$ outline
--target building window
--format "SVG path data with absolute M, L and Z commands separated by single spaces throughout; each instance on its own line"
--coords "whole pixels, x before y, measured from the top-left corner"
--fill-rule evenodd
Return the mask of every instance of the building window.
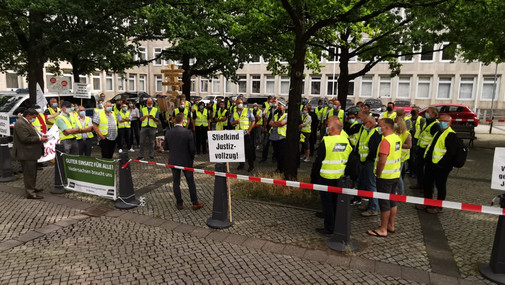
M 424 76 L 426 77 L 418 77 L 418 81 L 417 88 L 416 98 L 421 99 L 428 99 L 432 96 L 430 96 L 431 92 L 431 77 L 430 77 Z
M 125 91 L 126 80 L 125 79 L 124 75 L 118 75 L 117 80 L 118 80 L 118 84 L 117 85 L 118 87 L 118 91 Z
M 6 88 L 11 89 L 15 89 L 19 88 L 19 81 L 17 73 L 7 71 L 9 72 L 5 73 L 6 77 Z
M 163 80 L 162 75 L 155 75 L 155 92 L 163 92 L 163 86 L 162 84 Z
M 329 96 L 336 96 L 338 87 L 337 85 L 338 77 L 337 75 L 328 75 L 327 78 L 327 86 L 326 95 Z
M 101 74 L 99 73 L 94 73 L 92 77 L 93 81 L 93 90 L 96 91 L 100 91 L 102 89 L 101 82 Z
M 88 84 L 88 76 L 86 75 L 80 75 L 79 78 L 79 83 L 84 83 Z
M 106 91 L 114 91 L 114 84 L 113 75 L 108 73 L 106 75 Z
M 153 50 L 153 54 L 154 58 L 158 57 L 162 52 L 162 48 L 154 48 Z M 162 64 L 162 59 L 160 58 L 156 58 L 158 59 L 154 60 L 153 65 L 157 66 L 161 66 Z
M 212 81 L 212 93 L 221 93 L 221 80 L 218 78 L 213 78 Z
M 288 95 L 289 93 L 290 81 L 290 77 L 288 76 L 281 76 L 280 81 L 280 95 Z
M 146 75 L 139 75 L 139 91 L 141 91 L 145 92 L 146 90 Z
M 196 80 L 197 79 L 193 78 L 192 77 L 191 82 L 190 92 L 194 92 L 192 93 L 196 92 Z
M 261 87 L 260 89 L 261 85 L 260 77 L 261 78 L 259 75 L 252 75 L 251 78 L 251 84 L 252 88 L 251 93 L 257 94 L 260 93 Z
M 200 81 L 200 92 L 204 93 L 208 93 L 208 81 L 210 81 L 206 78 L 201 78 Z
M 338 50 L 337 48 L 332 46 L 333 47 L 328 47 L 328 58 L 327 62 L 337 62 L 338 60 Z
M 239 77 L 238 88 L 238 92 L 241 93 L 246 93 L 247 91 L 247 83 L 246 76 L 244 75 L 240 76 Z
M 455 61 L 456 58 L 455 57 L 454 51 L 450 50 L 447 50 L 446 47 L 449 46 L 449 43 L 443 43 L 440 47 L 444 49 L 440 52 L 441 54 L 441 59 L 439 59 L 443 62 L 448 62 Z
M 481 100 L 491 101 L 494 95 L 494 101 L 497 101 L 498 95 L 499 85 L 500 79 L 499 75 L 496 79 L 496 87 L 495 84 L 495 77 L 493 76 L 484 76 L 482 89 Z
M 411 82 L 411 77 L 400 76 L 398 82 L 397 98 L 410 98 Z
M 437 95 L 437 99 L 446 100 L 451 99 L 452 85 L 452 77 L 439 77 L 438 88 Z
M 257 64 L 261 63 L 261 59 L 260 56 L 251 56 L 249 63 Z
M 228 93 L 232 93 L 234 92 L 235 84 L 230 80 L 226 80 L 225 92 Z
M 420 59 L 420 61 L 429 61 L 429 62 L 433 61 L 433 53 L 434 47 L 432 46 L 427 46 L 423 45 L 421 50 L 422 52 L 427 51 L 431 51 L 426 53 L 421 54 Z
M 348 84 L 348 96 L 353 97 L 355 96 L 355 90 L 354 92 L 355 85 L 354 80 L 350 80 Z
M 129 76 L 128 83 L 129 91 L 137 91 L 136 88 L 136 81 L 137 75 L 135 74 L 130 74 Z
M 321 76 L 311 76 L 311 85 L 310 83 L 311 88 L 310 95 L 315 96 L 319 96 L 321 93 Z
M 139 47 L 138 50 L 139 57 L 141 61 L 143 61 L 147 60 L 147 49 L 144 47 Z
M 475 77 L 461 77 L 460 79 L 459 90 L 458 99 L 461 100 L 473 100 L 474 96 L 474 89 Z
M 275 93 L 275 77 L 270 75 L 271 76 L 265 76 L 265 94 L 270 94 L 270 95 Z
M 413 62 L 413 55 L 402 55 L 401 57 L 400 55 L 399 61 L 402 62 Z
M 371 76 L 363 76 L 361 80 L 361 97 L 372 97 L 373 95 L 373 77 Z
M 389 77 L 380 76 L 379 79 L 379 93 L 378 98 L 391 98 L 391 78 Z

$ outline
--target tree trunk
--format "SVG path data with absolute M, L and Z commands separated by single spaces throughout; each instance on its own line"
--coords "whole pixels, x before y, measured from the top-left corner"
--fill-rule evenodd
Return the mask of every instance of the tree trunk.
M 286 148 L 284 158 L 284 173 L 285 179 L 292 180 L 297 180 L 297 168 L 300 162 L 299 159 L 299 144 L 300 134 L 298 126 L 301 118 L 300 113 L 301 94 L 302 94 L 304 70 L 304 65 L 307 46 L 301 35 L 297 35 L 295 41 L 294 56 L 290 65 L 291 69 L 289 97 L 288 120 L 287 127 Z
M 348 106 L 346 106 L 346 104 L 349 88 L 349 69 L 348 67 L 349 55 L 343 52 L 341 54 L 339 66 L 340 70 L 340 73 L 337 84 L 338 92 L 337 90 L 338 99 L 341 104 L 341 109 L 345 111 Z
M 182 59 L 182 67 L 184 71 L 182 75 L 182 82 L 184 83 L 182 87 L 182 92 L 185 96 L 187 101 L 189 102 L 190 100 L 191 86 L 191 76 L 192 78 L 190 63 L 190 56 L 187 54 L 183 54 Z
M 29 16 L 30 25 L 29 28 L 30 31 L 29 42 L 27 53 L 28 79 L 29 97 L 32 104 L 36 104 L 37 92 L 37 83 L 39 84 L 41 89 L 44 90 L 44 74 L 43 72 L 45 60 L 45 53 L 43 49 L 39 45 L 43 40 L 43 34 L 41 24 L 43 21 L 44 15 L 40 13 L 36 12 L 31 12 Z

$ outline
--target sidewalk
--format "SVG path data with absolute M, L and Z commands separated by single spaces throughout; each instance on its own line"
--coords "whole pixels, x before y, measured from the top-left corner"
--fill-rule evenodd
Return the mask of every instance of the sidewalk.
M 370 237 L 364 232 L 377 226 L 378 217 L 361 218 L 357 209 L 352 210 L 352 235 L 359 243 L 359 251 L 346 255 L 333 252 L 326 247 L 326 239 L 313 230 L 322 226 L 322 221 L 314 216 L 314 211 L 276 205 L 255 201 L 232 199 L 234 227 L 219 231 L 209 230 L 205 223 L 212 210 L 213 178 L 207 175 L 195 174 L 200 200 L 207 205 L 199 211 L 175 210 L 170 169 L 137 163 L 131 163 L 136 196 L 145 196 L 147 206 L 125 211 L 113 211 L 113 203 L 96 197 L 74 193 L 63 194 L 64 198 L 46 194 L 44 201 L 30 201 L 9 193 L 22 193 L 22 180 L 18 179 L 1 188 L 0 195 L 10 195 L 0 203 L 27 203 L 27 209 L 33 204 L 65 209 L 53 210 L 63 214 L 52 216 L 54 222 L 50 223 L 36 215 L 14 221 L 18 226 L 4 225 L 10 218 L 2 218 L 0 237 L 0 249 L 7 248 L 8 258 L 0 258 L 0 266 L 38 249 L 52 256 L 58 256 L 58 246 L 64 246 L 63 253 L 82 257 L 87 262 L 96 260 L 97 266 L 83 265 L 76 261 L 83 273 L 76 280 L 99 277 L 110 282 L 113 275 L 101 276 L 112 269 L 98 270 L 109 263 L 116 264 L 112 256 L 120 255 L 122 259 L 132 260 L 136 280 L 148 279 L 155 283 L 165 283 L 170 280 L 155 274 L 148 275 L 144 264 L 134 263 L 143 258 L 151 265 L 185 272 L 177 279 L 174 272 L 171 280 L 180 279 L 189 282 L 203 281 L 190 276 L 193 270 L 196 276 L 210 274 L 217 283 L 236 283 L 241 281 L 228 279 L 218 274 L 226 267 L 233 277 L 248 275 L 241 280 L 245 283 L 340 283 L 380 283 L 399 284 L 416 282 L 439 284 L 473 284 L 485 281 L 478 272 L 478 265 L 489 262 L 497 216 L 449 210 L 445 210 L 437 216 L 428 216 L 415 210 L 412 205 L 400 203 L 397 232 L 384 239 Z M 488 204 L 497 192 L 489 190 L 492 150 L 476 147 L 470 152 L 468 161 L 464 168 L 452 172 L 448 185 L 448 200 L 475 203 Z M 77 221 L 69 227 L 53 228 L 50 234 L 37 236 L 26 244 L 20 244 L 16 236 L 22 237 L 34 229 L 47 227 L 66 220 Z M 112 217 L 85 218 L 78 209 L 85 209 L 98 204 Z M 38 183 L 48 190 L 53 187 L 53 167 L 47 167 L 39 173 Z M 198 156 L 195 168 L 214 169 L 205 156 Z M 442 233 L 439 243 L 430 243 L 433 227 L 438 225 Z M 273 164 L 257 164 L 257 172 L 274 171 Z M 184 178 L 181 185 L 185 201 L 190 201 Z M 2 276 L 13 276 L 16 271 L 10 264 Z M 165 162 L 167 155 L 157 154 L 155 161 Z M 308 171 L 312 165 L 303 162 L 301 172 Z M 38 220 L 34 224 L 26 225 L 26 220 Z M 36 263 L 39 258 L 35 258 L 24 265 Z M 12 278 L 0 281 L 4 283 L 12 282 Z M 435 250 L 444 249 L 438 257 Z M 55 260 L 54 266 L 65 264 Z M 120 241 L 110 246 L 110 240 Z M 236 173 L 234 163 L 230 171 Z M 274 278 L 281 274 L 280 282 Z M 198 248 L 189 254 L 191 248 Z M 407 189 L 410 182 L 407 178 Z

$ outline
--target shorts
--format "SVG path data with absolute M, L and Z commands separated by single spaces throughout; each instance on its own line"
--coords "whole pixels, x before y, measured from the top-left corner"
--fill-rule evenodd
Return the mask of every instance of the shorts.
M 381 193 L 391 194 L 395 194 L 396 187 L 398 183 L 399 179 L 398 178 L 392 179 L 390 179 L 376 178 L 376 183 L 377 191 Z M 396 203 L 395 201 L 379 199 L 378 204 L 379 204 L 379 208 L 381 212 L 388 211 L 393 207 L 396 207 Z
M 305 137 L 305 141 L 301 143 L 304 150 L 309 149 L 310 145 L 310 134 L 312 133 L 308 133 L 302 132 L 301 135 L 302 133 Z

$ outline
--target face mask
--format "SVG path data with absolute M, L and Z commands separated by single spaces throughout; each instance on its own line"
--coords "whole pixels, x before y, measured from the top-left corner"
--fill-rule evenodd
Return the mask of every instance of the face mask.
M 221 105 L 220 108 L 223 109 L 226 107 L 223 105 Z
M 319 104 L 318 107 L 321 108 L 322 106 L 322 104 Z
M 109 112 L 113 111 L 112 110 L 112 107 L 106 107 L 106 111 Z
M 303 112 L 302 110 L 303 115 L 306 115 L 308 113 L 305 109 Z
M 387 107 L 387 111 L 389 111 L 389 112 L 393 110 L 393 108 L 391 107 Z
M 425 114 L 425 118 L 428 119 L 430 119 L 430 114 L 426 112 Z
M 53 108 L 54 107 L 58 107 L 58 104 L 56 103 L 52 103 Z
M 396 123 L 394 123 L 394 129 L 398 129 L 398 124 Z
M 329 109 L 330 108 L 333 108 L 333 104 L 328 104 Z
M 356 123 L 355 122 L 355 119 L 349 119 L 349 123 L 352 124 Z
M 204 106 L 199 106 L 199 109 L 202 110 L 204 109 Z
M 329 132 L 327 126 L 325 131 L 327 136 L 329 135 Z
M 32 118 L 31 120 L 30 118 L 30 123 L 34 123 L 36 119 L 37 118 Z
M 243 105 L 241 102 L 240 105 L 239 103 L 237 107 L 240 109 L 244 108 L 243 107 Z
M 276 108 L 277 105 L 274 103 L 272 103 L 271 106 L 272 108 Z
M 257 109 L 258 111 L 258 107 L 257 107 L 252 108 L 256 111 Z
M 132 106 L 133 108 L 133 104 L 129 104 L 130 109 Z
M 362 120 L 358 119 L 357 123 L 358 121 L 358 124 L 362 124 L 363 123 Z
M 128 109 L 127 107 L 123 107 L 122 109 L 125 113 Z
M 363 129 L 368 132 L 370 129 L 368 128 L 364 125 L 363 124 Z
M 103 104 L 99 104 L 98 107 L 99 109 L 103 109 L 104 105 L 103 107 Z
M 180 105 L 179 107 L 180 109 L 184 109 L 185 107 L 185 105 Z
M 448 127 L 448 122 L 445 122 L 443 121 L 439 123 L 440 128 L 443 130 L 447 129 Z
M 377 132 L 381 135 L 382 135 L 382 131 L 381 127 L 377 127 Z
M 86 112 L 84 111 L 80 111 L 79 114 L 82 118 L 83 117 L 86 115 Z
M 153 107 L 153 105 L 147 105 L 147 106 L 149 109 Z

